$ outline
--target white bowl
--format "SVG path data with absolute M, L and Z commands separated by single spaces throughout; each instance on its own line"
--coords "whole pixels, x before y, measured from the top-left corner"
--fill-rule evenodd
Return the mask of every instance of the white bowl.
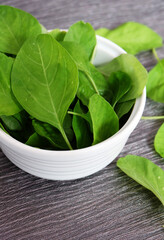
M 124 126 L 114 135 L 108 139 L 96 145 L 82 149 L 69 151 L 71 150 L 60 151 L 44 150 L 28 146 L 16 140 L 4 132 L 0 128 L 0 145 L 2 150 L 7 157 L 17 166 L 23 170 L 31 174 L 42 178 L 54 180 L 71 180 L 80 178 L 88 176 L 100 170 L 106 166 L 114 160 L 119 154 L 123 148 L 129 137 L 132 132 L 137 125 L 142 115 L 144 109 L 146 98 L 146 89 L 144 89 L 143 94 L 136 101 L 131 114 L 128 120 Z M 101 37 L 97 36 L 97 48 L 95 53 L 95 57 L 93 62 L 95 65 L 104 63 L 109 61 L 123 53 L 127 53 L 118 46 L 112 42 L 108 40 Z

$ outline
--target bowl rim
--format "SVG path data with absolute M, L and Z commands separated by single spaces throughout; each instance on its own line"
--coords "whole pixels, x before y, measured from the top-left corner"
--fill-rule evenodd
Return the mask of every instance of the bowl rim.
M 28 152 L 31 154 L 37 154 L 48 155 L 46 154 L 53 156 L 53 155 L 57 156 L 61 156 L 66 155 L 66 156 L 74 154 L 78 154 L 86 152 L 95 151 L 95 150 L 103 147 L 103 148 L 111 142 L 116 142 L 117 144 L 118 139 L 124 135 L 126 131 L 131 133 L 134 129 L 138 123 L 142 115 L 145 106 L 146 98 L 146 87 L 145 87 L 142 94 L 137 98 L 135 102 L 131 113 L 128 119 L 121 129 L 113 135 L 107 139 L 97 144 L 84 148 L 80 149 L 66 150 L 51 150 L 41 149 L 27 145 L 15 139 L 11 136 L 6 133 L 0 128 L 0 149 L 1 147 L 1 142 L 3 146 L 4 145 L 11 146 L 11 145 L 15 148 L 20 149 L 21 152 Z M 110 41 L 111 46 L 115 47 L 121 52 L 123 52 L 120 54 L 126 54 L 126 52 L 120 47 L 116 44 L 109 40 L 102 37 L 96 35 L 97 38 L 109 43 Z

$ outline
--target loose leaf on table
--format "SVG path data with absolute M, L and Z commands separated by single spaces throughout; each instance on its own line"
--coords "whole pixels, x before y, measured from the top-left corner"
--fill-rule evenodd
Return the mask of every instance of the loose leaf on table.
M 121 71 L 125 73 L 130 77 L 131 81 L 131 87 L 129 91 L 121 98 L 121 102 L 127 101 L 132 99 L 136 98 L 141 95 L 146 84 L 148 75 L 147 76 L 147 72 L 143 65 L 139 62 L 135 56 L 128 54 L 122 54 L 114 59 L 110 62 L 104 65 L 98 67 L 99 71 L 103 74 L 108 78 L 109 77 L 111 73 L 119 71 Z
M 77 65 L 79 72 L 79 85 L 77 93 L 78 98 L 82 101 L 84 105 L 88 105 L 89 101 L 89 99 L 92 95 L 96 93 L 105 97 L 108 101 L 111 97 L 111 92 L 109 84 L 103 76 L 96 68 L 93 64 L 90 63 L 84 50 L 79 44 L 72 42 L 62 42 L 61 44 L 70 54 L 73 58 Z
M 108 138 L 114 134 L 119 130 L 119 121 L 117 116 L 111 105 L 102 97 L 99 95 L 95 94 L 90 98 L 89 105 L 89 109 L 93 125 L 93 136 L 94 140 L 93 141 L 93 145 L 101 142 Z
M 164 122 L 158 130 L 154 140 L 154 146 L 157 153 L 163 158 L 164 158 Z
M 55 29 L 47 33 L 49 34 L 55 39 L 58 41 L 63 41 L 64 38 L 66 33 L 65 31 L 61 31 L 60 29 Z
M 164 206 L 164 171 L 158 166 L 149 160 L 145 158 L 137 156 L 131 155 L 127 155 L 126 157 L 122 158 L 120 158 L 117 162 L 117 166 L 130 177 L 134 179 L 137 182 L 154 193 L 159 199 L 162 203 Z
M 131 54 L 136 54 L 142 51 L 150 50 L 154 48 L 157 48 L 162 46 L 162 38 L 155 32 L 150 28 L 149 27 L 139 23 L 135 22 L 127 22 L 123 24 L 112 30 L 109 30 L 105 28 L 99 29 L 96 32 L 96 34 L 104 37 L 114 42 L 124 49 L 126 51 Z
M 163 59 L 159 61 L 153 69 L 149 72 L 147 86 L 146 84 L 147 96 L 148 97 L 155 101 L 164 103 L 164 59 Z
M 129 112 L 132 108 L 136 100 L 137 99 L 133 99 L 125 102 L 117 103 L 115 107 L 115 111 L 119 119 Z
M 60 149 L 68 149 L 68 147 L 63 137 L 58 129 L 47 123 L 41 122 L 35 119 L 36 120 L 32 120 L 32 123 L 34 128 L 36 132 L 36 133 L 45 138 L 50 142 L 53 147 Z
M 18 112 L 22 109 L 20 105 L 17 101 L 12 92 L 10 84 L 10 80 L 11 72 L 13 64 L 13 59 L 9 57 L 2 53 L 0 53 L 0 116 L 3 115 L 7 115 L 5 116 L 12 115 Z
M 91 145 L 92 143 L 92 139 L 88 124 L 88 122 L 82 117 L 81 116 L 73 115 L 73 120 L 72 124 L 73 128 L 76 138 L 77 147 L 78 149 L 87 147 Z M 80 102 L 78 101 L 75 106 L 74 108 L 74 112 L 79 114 L 80 112 L 82 115 L 83 116 L 84 114 L 80 106 Z
M 38 35 L 38 34 L 42 33 L 42 28 L 37 19 L 36 19 L 30 14 L 22 10 L 8 6 L 5 6 L 1 5 L 0 8 L 0 27 L 1 31 L 0 38 L 0 51 L 6 53 L 8 53 L 16 55 L 23 44 L 26 40 L 27 38 Z
M 123 72 L 119 71 L 111 74 L 108 80 L 110 87 L 111 90 L 113 95 L 112 98 L 112 104 L 113 108 L 114 108 L 116 104 L 129 90 L 131 86 L 131 80 L 127 74 Z
M 76 94 L 78 85 L 78 71 L 75 63 L 67 52 L 57 41 L 47 34 L 42 34 L 33 39 L 27 40 L 20 50 L 14 64 L 11 79 L 12 77 L 12 89 L 17 99 L 26 111 L 32 116 L 39 120 L 50 124 L 57 128 L 62 134 L 70 149 L 71 147 L 63 128 L 63 122 L 67 111 Z
M 65 36 L 64 41 L 68 41 L 75 42 L 82 46 L 84 49 L 88 57 L 88 59 L 91 59 L 94 49 L 96 45 L 96 35 L 94 30 L 90 23 L 86 23 L 82 21 L 79 21 L 71 26 Z

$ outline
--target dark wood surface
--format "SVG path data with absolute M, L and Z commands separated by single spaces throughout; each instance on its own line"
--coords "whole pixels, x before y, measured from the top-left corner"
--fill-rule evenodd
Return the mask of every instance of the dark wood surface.
M 116 160 L 99 172 L 87 178 L 74 181 L 69 181 L 61 182 L 44 180 L 30 175 L 15 167 L 0 151 L 0 240 L 21 240 L 25 239 L 34 240 L 39 240 L 43 239 L 50 240 L 138 240 L 164 240 L 164 208 L 158 199 L 149 191 L 145 189 L 121 172 L 116 166 Z M 76 21 L 81 20 L 89 21 L 95 28 L 104 27 L 112 28 L 126 21 L 137 21 L 146 24 L 151 27 L 164 38 L 164 0 L 95 0 L 60 0 L 30 0 L 26 1 L 20 0 L 8 0 L 4 1 L 0 0 L 0 4 L 12 5 L 27 11 L 34 15 L 47 29 L 58 28 L 67 28 Z M 137 127 L 130 137 L 127 143 L 119 157 L 129 154 L 136 154 L 150 159 L 164 169 L 164 159 L 162 159 L 154 152 L 153 143 L 154 136 L 162 121 L 147 121 L 141 120 Z M 159 104 L 147 99 L 144 115 L 160 115 L 164 114 L 164 104 Z M 138 57 L 148 70 L 152 68 L 156 62 L 151 52 L 141 54 Z M 159 58 L 164 58 L 164 49 L 158 49 Z

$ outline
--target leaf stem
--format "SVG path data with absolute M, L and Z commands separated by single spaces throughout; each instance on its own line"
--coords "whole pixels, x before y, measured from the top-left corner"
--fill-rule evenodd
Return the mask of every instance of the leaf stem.
M 158 62 L 160 62 L 160 60 L 156 51 L 154 47 L 152 50 L 153 54 L 157 61 Z
M 70 150 L 74 150 L 73 149 L 69 141 L 65 132 L 63 128 L 61 126 L 60 131 L 66 143 Z
M 73 115 L 83 117 L 82 114 L 76 112 L 68 111 L 67 112 L 67 113 Z
M 88 72 L 84 72 L 86 76 L 87 76 L 91 83 L 95 91 L 99 96 L 100 94 L 95 83 L 94 82 L 94 81 Z
M 142 116 L 141 119 L 146 120 L 157 120 L 164 119 L 164 116 Z

